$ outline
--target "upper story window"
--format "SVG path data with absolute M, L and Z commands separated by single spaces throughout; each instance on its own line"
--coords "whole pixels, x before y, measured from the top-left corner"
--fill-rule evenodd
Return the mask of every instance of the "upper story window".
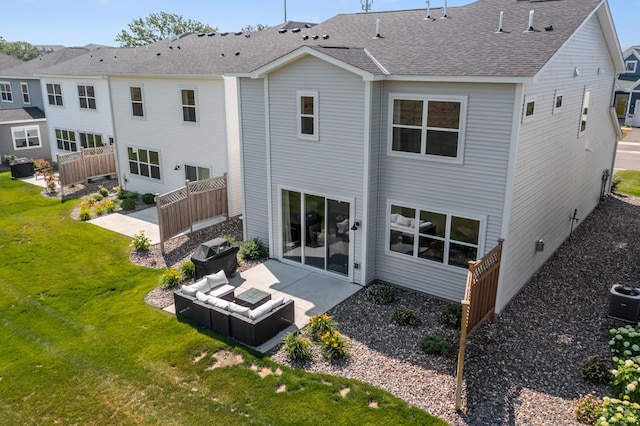
M 637 61 L 633 60 L 627 60 L 629 61 L 625 61 L 625 73 L 635 73 L 636 71 L 637 65 Z
M 61 129 L 55 129 L 56 140 L 58 149 L 68 151 L 77 151 L 77 145 L 75 133 L 74 131 Z
M 2 101 L 9 102 L 13 102 L 13 97 L 10 82 L 0 82 L 0 98 Z
M 388 248 L 392 252 L 456 267 L 467 268 L 469 262 L 477 259 L 480 246 L 482 224 L 480 220 L 449 214 L 398 205 L 390 204 L 388 228 L 389 243 Z
M 27 83 L 22 82 L 21 84 L 21 88 L 22 98 L 24 104 L 30 104 L 30 99 L 29 88 Z
M 159 152 L 135 147 L 128 147 L 128 158 L 131 174 L 147 177 L 160 180 Z
M 525 103 L 524 105 L 523 120 L 521 121 L 526 122 L 532 120 L 535 113 L 536 101 L 534 97 L 529 96 L 525 96 Z
M 314 91 L 297 91 L 297 109 L 298 113 L 297 126 L 297 136 L 301 139 L 318 140 L 318 92 Z
M 38 126 L 29 126 L 25 127 L 12 127 L 11 129 L 14 146 L 16 150 L 33 148 L 37 148 L 41 147 L 41 144 Z
M 59 106 L 63 106 L 63 102 L 61 88 L 61 84 L 46 84 L 47 93 L 48 97 L 48 101 L 49 105 Z
M 80 108 L 85 109 L 96 109 L 96 101 L 95 97 L 94 86 L 82 85 L 77 85 L 78 91 L 80 105 Z
M 196 109 L 195 91 L 188 89 L 182 89 L 181 92 L 183 119 L 184 122 L 197 122 Z
M 92 148 L 99 147 L 103 146 L 102 135 L 84 132 L 78 132 L 79 134 L 80 143 L 83 148 Z
M 583 103 L 581 113 L 580 129 L 579 131 L 581 135 L 586 129 L 587 127 L 587 119 L 590 100 L 590 90 L 585 90 L 583 99 Z
M 185 165 L 185 179 L 193 182 L 194 181 L 202 180 L 210 178 L 210 169 L 208 168 L 196 166 L 189 165 Z
M 394 95 L 390 97 L 390 117 L 389 134 L 390 144 L 388 153 L 409 157 L 419 157 L 451 162 L 462 163 L 466 106 L 466 98 L 460 97 L 434 98 L 425 96 Z
M 130 92 L 132 108 L 132 112 L 133 116 L 140 117 L 144 116 L 143 100 L 142 93 L 142 87 L 130 86 Z
M 560 110 L 562 109 L 564 99 L 564 95 L 560 93 L 556 92 L 554 99 L 553 112 L 554 114 Z

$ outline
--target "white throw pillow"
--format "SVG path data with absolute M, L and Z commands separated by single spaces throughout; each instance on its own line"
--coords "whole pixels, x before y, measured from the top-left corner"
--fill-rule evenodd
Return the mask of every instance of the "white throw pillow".
M 272 307 L 268 302 L 264 304 L 249 312 L 249 318 L 252 319 L 256 319 L 263 316 L 272 311 Z
M 221 270 L 215 274 L 211 274 L 204 277 L 208 281 L 210 288 L 215 288 L 221 285 L 227 284 L 229 283 L 224 271 L 225 270 Z
M 398 219 L 399 214 L 391 214 L 391 223 L 396 223 Z
M 228 308 L 227 308 L 230 312 L 239 314 L 240 315 L 248 318 L 249 316 L 250 308 L 247 307 L 243 307 L 232 302 L 229 302 Z
M 182 288 L 183 292 L 188 295 L 195 296 L 197 291 L 208 292 L 211 288 L 209 285 L 207 280 L 204 278 L 190 285 L 183 285 Z
M 209 296 L 204 293 L 200 291 L 197 291 L 195 295 L 197 300 L 204 302 L 206 302 Z
M 265 305 L 269 307 L 269 310 L 272 310 L 284 304 L 284 297 L 281 297 L 265 302 L 266 303 L 261 306 L 265 306 Z
M 216 297 L 211 296 L 207 297 L 206 303 L 221 309 L 227 310 L 230 302 L 224 300 L 217 297 Z
M 411 220 L 410 218 L 405 217 L 401 215 L 399 215 L 397 219 L 396 224 L 400 226 L 404 226 L 406 227 L 410 226 Z

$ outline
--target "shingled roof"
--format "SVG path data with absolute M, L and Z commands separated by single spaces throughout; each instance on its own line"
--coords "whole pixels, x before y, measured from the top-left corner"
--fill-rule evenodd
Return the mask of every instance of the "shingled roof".
M 72 59 L 87 53 L 90 49 L 74 47 L 68 47 L 43 55 L 26 62 L 19 61 L 19 65 L 12 66 L 12 67 L 0 70 L 0 76 L 11 78 L 20 78 L 33 77 L 43 70 L 55 65 Z
M 44 112 L 37 107 L 23 107 L 25 108 L 0 109 L 0 124 L 15 122 L 35 120 L 41 120 L 45 118 Z
M 1 70 L 15 66 L 23 62 L 23 61 L 20 60 L 12 56 L 4 54 L 5 53 L 0 53 L 0 70 Z

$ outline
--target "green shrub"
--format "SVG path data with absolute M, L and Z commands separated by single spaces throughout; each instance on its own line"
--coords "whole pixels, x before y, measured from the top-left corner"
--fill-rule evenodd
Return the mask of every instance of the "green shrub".
M 241 243 L 239 253 L 243 259 L 248 260 L 255 260 L 265 258 L 267 255 L 267 251 L 266 247 L 262 241 L 258 238 L 253 238 L 255 239 L 246 240 Z
M 93 197 L 94 201 L 102 201 L 104 197 L 103 196 L 99 194 L 95 194 Z
M 440 320 L 443 325 L 449 328 L 456 329 L 460 329 L 461 325 L 462 310 L 462 306 L 459 304 L 454 304 L 447 306 L 441 315 Z
M 337 330 L 338 325 L 334 319 L 326 313 L 323 313 L 312 316 L 309 320 L 308 331 L 311 338 L 316 341 L 319 341 L 324 334 L 328 332 L 332 332 Z
M 366 290 L 365 297 L 370 301 L 376 304 L 381 305 L 387 305 L 392 304 L 395 299 L 395 294 L 393 290 L 390 286 L 382 284 L 373 284 Z
M 103 196 L 103 197 L 107 197 L 109 194 L 109 190 L 103 186 L 101 184 L 99 187 L 98 185 L 98 190 L 99 194 Z
M 625 399 L 621 400 L 615 398 L 603 397 L 602 405 L 598 411 L 598 421 L 594 424 L 602 426 L 613 424 L 618 425 L 629 425 L 638 424 L 638 420 L 640 419 L 640 404 Z
M 419 345 L 424 352 L 428 354 L 441 355 L 447 355 L 450 349 L 448 344 L 445 339 L 439 336 L 435 335 L 429 334 L 422 339 L 419 343 Z
M 116 194 L 117 198 L 122 200 L 126 198 L 126 193 L 127 191 L 123 189 L 123 188 L 119 186 L 115 186 L 112 191 Z
M 592 358 L 583 363 L 581 370 L 581 374 L 584 381 L 596 385 L 604 385 L 610 383 L 612 376 L 610 363 L 600 358 Z
M 144 231 L 140 231 L 134 235 L 132 242 L 130 243 L 130 247 L 134 248 L 138 252 L 145 252 L 149 250 L 150 246 L 150 240 L 144 233 Z
M 81 206 L 78 213 L 81 221 L 86 221 L 91 219 L 91 207 L 87 205 L 81 205 Z
M 137 201 L 139 197 L 139 193 L 134 191 L 125 191 L 125 198 L 127 199 L 131 199 L 135 201 Z
M 223 234 L 218 237 L 225 239 L 230 245 L 235 246 L 239 244 L 238 240 L 233 236 L 229 234 Z
M 340 334 L 341 333 L 337 330 L 325 332 L 321 337 L 321 350 L 326 359 L 335 360 L 343 358 L 346 356 L 349 345 L 348 339 Z
M 109 213 L 113 213 L 115 211 L 116 207 L 114 200 L 106 199 L 102 201 L 102 206 L 104 207 L 105 211 Z
M 614 176 L 611 181 L 611 192 L 615 192 L 622 181 L 622 180 L 623 179 L 618 176 Z
M 640 402 L 640 356 L 630 359 L 625 360 L 619 359 L 615 368 L 611 372 L 613 376 L 611 381 L 612 385 L 612 391 L 615 397 L 625 399 L 626 396 L 632 402 Z
M 100 204 L 96 204 L 94 207 L 94 213 L 98 216 L 102 216 L 106 211 L 106 210 L 103 204 L 101 202 Z
M 403 307 L 398 307 L 392 314 L 391 318 L 392 322 L 398 325 L 402 326 L 406 325 L 415 326 L 419 325 L 421 322 L 415 312 Z
M 151 193 L 144 193 L 142 197 L 142 201 L 146 204 L 151 204 L 155 203 L 155 195 Z
M 577 420 L 582 423 L 589 425 L 595 425 L 599 417 L 598 412 L 601 408 L 603 404 L 603 401 L 593 395 L 587 395 L 579 398 L 576 404 L 574 411 Z
M 4 155 L 3 158 L 3 162 L 5 166 L 10 166 L 10 163 L 17 157 L 14 155 Z
M 188 260 L 181 262 L 179 267 L 179 271 L 183 281 L 193 278 L 195 274 L 195 266 L 193 262 L 189 260 Z
M 304 337 L 288 333 L 283 339 L 283 348 L 289 360 L 294 361 L 305 361 L 311 359 L 311 341 Z
M 609 342 L 610 349 L 613 357 L 613 361 L 616 362 L 620 359 L 624 359 L 640 355 L 640 324 L 635 326 L 629 325 L 610 330 L 611 339 Z
M 177 287 L 182 281 L 181 278 L 180 273 L 177 269 L 173 268 L 169 268 L 164 271 L 161 276 L 160 280 L 160 284 L 163 288 L 168 289 Z
M 136 200 L 132 198 L 126 198 L 122 201 L 121 205 L 122 209 L 127 211 L 134 210 L 136 206 Z

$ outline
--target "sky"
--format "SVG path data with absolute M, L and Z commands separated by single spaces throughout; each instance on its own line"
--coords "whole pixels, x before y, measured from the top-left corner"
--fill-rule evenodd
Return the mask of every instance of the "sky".
M 323 2 L 310 0 L 118 0 L 4 0 L 1 13 L 5 18 L 0 26 L 0 34 L 6 41 L 26 41 L 32 44 L 43 45 L 81 46 L 92 43 L 113 46 L 119 45 L 113 40 L 133 19 L 147 17 L 150 13 L 165 12 L 172 13 L 216 27 L 221 31 L 239 31 L 243 26 L 262 24 L 275 26 L 285 21 L 285 3 L 287 20 L 319 23 L 341 13 L 362 13 L 364 0 L 327 0 Z M 622 51 L 633 45 L 640 45 L 640 31 L 637 26 L 637 18 L 640 14 L 640 0 L 609 0 Z M 368 0 L 372 11 L 380 11 L 425 8 L 425 0 Z M 472 0 L 448 0 L 449 7 L 467 4 Z M 442 7 L 445 0 L 430 0 L 431 8 Z

